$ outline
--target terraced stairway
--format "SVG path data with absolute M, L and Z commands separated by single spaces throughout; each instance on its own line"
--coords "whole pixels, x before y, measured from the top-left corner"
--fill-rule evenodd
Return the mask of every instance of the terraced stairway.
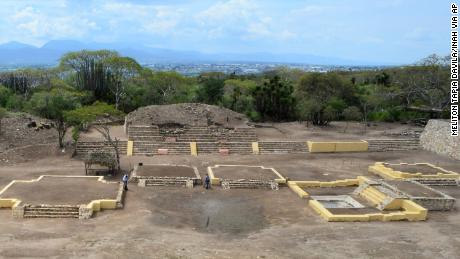
M 260 154 L 277 154 L 298 153 L 308 153 L 308 148 L 306 144 L 306 142 L 284 141 L 260 141 L 259 144 L 259 150 Z
M 230 142 L 254 142 L 258 141 L 258 136 L 257 138 L 256 132 L 254 128 L 236 128 L 235 130 L 227 132 L 225 139 Z
M 158 154 L 158 149 L 168 149 L 168 154 L 172 154 L 174 155 L 181 154 L 185 154 L 190 155 L 190 144 L 187 142 L 145 142 L 135 141 L 133 147 L 133 155 L 154 155 Z
M 209 129 L 208 127 L 186 127 L 181 131 L 176 133 L 164 132 L 159 132 L 166 137 L 175 137 L 177 142 L 210 142 L 217 141 L 217 137 L 215 137 Z
M 113 151 L 113 147 L 108 144 L 108 143 L 103 141 L 99 141 L 97 142 L 77 142 L 76 151 L 77 155 L 86 155 L 89 151 L 104 150 L 109 152 Z M 121 154 L 126 154 L 127 150 L 127 141 L 120 141 L 119 144 L 119 150 Z
M 368 148 L 370 152 L 376 152 L 395 151 L 399 151 L 416 150 L 420 149 L 420 143 L 418 138 L 409 138 L 405 139 L 372 139 L 366 140 L 369 144 L 369 148 Z
M 169 137 L 175 137 L 177 142 L 217 142 L 223 140 L 230 142 L 250 142 L 257 141 L 257 136 L 254 128 L 237 128 L 233 130 L 221 131 L 217 128 L 199 127 L 188 127 L 190 128 L 185 128 L 183 132 L 179 133 L 159 133 Z
M 361 196 L 367 199 L 369 202 L 378 207 L 381 207 L 381 204 L 383 204 L 387 196 L 383 193 L 378 190 L 372 186 L 368 186 L 362 190 L 359 194 Z
M 159 127 L 155 126 L 133 125 L 132 125 L 128 127 L 128 139 L 134 141 L 146 141 L 159 142 L 164 140 L 164 137 L 160 135 Z
M 24 218 L 79 218 L 79 206 L 63 205 L 26 205 L 24 208 Z
M 393 207 L 395 201 L 398 195 L 394 193 L 390 188 L 389 190 L 386 186 L 380 185 L 370 185 L 366 183 L 362 183 L 353 193 L 363 197 L 376 207 L 376 208 L 380 210 L 384 210 Z
M 228 149 L 230 154 L 252 154 L 252 144 L 249 142 L 200 142 L 202 143 L 197 143 L 197 148 L 198 154 L 217 154 L 219 151 L 219 149 Z
M 250 180 L 222 180 L 221 184 L 223 189 L 267 189 L 278 190 L 279 188 L 278 184 L 274 181 L 251 180 Z

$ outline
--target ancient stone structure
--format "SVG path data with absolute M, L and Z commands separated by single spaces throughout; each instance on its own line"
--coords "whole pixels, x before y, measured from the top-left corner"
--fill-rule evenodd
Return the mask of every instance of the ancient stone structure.
M 86 219 L 91 218 L 94 213 L 106 209 L 116 209 L 123 208 L 123 201 L 125 193 L 122 183 L 112 182 L 105 181 L 102 176 L 98 177 L 94 176 L 70 176 L 48 175 L 43 175 L 38 178 L 31 180 L 14 180 L 0 191 L 0 208 L 12 208 L 12 216 L 15 218 L 71 218 Z M 41 191 L 45 187 L 33 187 L 43 182 L 50 181 L 50 179 L 59 181 L 44 186 L 51 188 L 66 181 L 75 181 L 75 179 L 80 179 L 94 181 L 99 186 L 93 185 L 92 188 L 97 188 L 102 186 L 107 187 L 110 185 L 117 185 L 117 192 L 113 199 L 107 197 L 111 196 L 110 192 L 114 191 L 112 187 L 104 190 L 100 189 L 96 192 L 87 196 L 80 194 L 81 189 L 69 187 L 71 185 L 78 186 L 78 183 L 67 184 L 61 193 L 57 193 L 56 196 L 65 198 L 56 204 L 45 195 L 40 196 L 40 191 L 32 191 L 36 188 Z M 25 197 L 23 191 L 16 191 L 24 188 L 32 188 L 31 195 Z M 13 194 L 12 198 L 8 197 Z
M 437 210 L 443 211 L 450 210 L 454 207 L 455 200 L 454 198 L 430 187 L 414 181 L 407 180 L 405 181 L 379 181 L 379 189 L 385 191 L 385 193 L 392 197 L 398 196 L 407 198 L 415 202 L 420 205 L 429 210 Z
M 420 142 L 422 147 L 427 150 L 459 160 L 460 160 L 460 137 L 456 137 L 450 136 L 450 123 L 445 120 L 429 120 L 420 138 Z
M 132 172 L 130 182 L 136 182 L 140 187 L 161 186 L 180 186 L 188 188 L 192 188 L 196 185 L 201 185 L 201 178 L 196 167 L 192 167 L 180 165 L 168 165 L 164 164 L 156 165 L 144 165 L 140 164 L 135 166 Z M 175 173 L 171 174 L 172 171 L 184 171 L 184 169 L 189 169 L 190 173 Z
M 399 151 L 416 150 L 420 149 L 420 145 L 419 140 L 418 138 L 406 138 L 402 139 L 368 139 L 366 140 L 369 144 L 368 150 L 371 152 L 380 152 L 395 151 Z
M 76 152 L 78 156 L 80 156 L 84 157 L 88 152 L 93 151 L 99 150 L 99 151 L 103 150 L 104 151 L 111 152 L 113 151 L 113 147 L 107 142 L 103 141 L 87 141 L 89 142 L 82 141 L 78 141 L 76 145 Z M 119 141 L 119 150 L 120 154 L 126 154 L 127 150 L 127 141 Z
M 272 180 L 267 181 L 259 180 L 245 180 L 247 179 L 231 180 L 226 179 L 221 181 L 221 185 L 223 189 L 266 189 L 279 190 L 279 185 L 276 181 Z

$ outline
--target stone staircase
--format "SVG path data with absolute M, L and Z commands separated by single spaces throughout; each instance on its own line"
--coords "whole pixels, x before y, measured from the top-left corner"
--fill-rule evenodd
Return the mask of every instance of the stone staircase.
M 420 149 L 420 142 L 418 138 L 409 138 L 405 139 L 372 139 L 366 140 L 369 144 L 369 152 L 376 152 L 395 151 L 399 151 L 416 150 Z
M 79 206 L 65 205 L 25 205 L 24 208 L 24 218 L 79 218 Z
M 377 209 L 381 210 L 385 210 L 387 207 L 389 205 L 395 201 L 395 198 L 390 196 L 386 196 L 382 202 L 377 205 Z
M 279 186 L 277 182 L 273 181 L 251 180 L 222 180 L 221 184 L 223 189 L 267 189 L 278 190 Z
M 402 198 L 398 194 L 394 192 L 394 190 L 390 188 L 386 185 L 381 182 L 379 183 L 372 181 L 371 183 L 365 182 L 360 184 L 360 186 L 354 190 L 353 194 L 358 195 L 366 199 L 378 209 L 381 210 L 385 210 L 392 207 L 397 198 Z
M 460 182 L 460 180 L 458 179 L 450 179 L 446 178 L 442 179 L 430 178 L 412 178 L 414 179 L 409 179 L 411 180 L 425 185 L 432 186 L 458 186 Z
M 102 150 L 109 152 L 113 152 L 113 147 L 111 146 L 106 142 L 102 141 L 97 141 L 99 142 L 77 142 L 76 149 L 76 153 L 79 155 L 86 155 L 87 153 L 91 151 Z M 119 141 L 119 150 L 121 155 L 126 154 L 127 150 L 127 141 Z
M 133 125 L 132 125 L 128 127 L 128 139 L 134 141 L 144 141 L 159 142 L 164 141 L 164 137 L 160 135 L 159 127 L 155 126 Z
M 186 155 L 190 155 L 190 143 L 186 142 L 142 142 L 138 141 L 134 142 L 133 149 L 133 155 L 158 155 L 158 149 L 168 149 L 168 154 L 177 155 L 182 154 Z
M 379 191 L 375 188 L 371 186 L 367 186 L 369 187 L 363 189 L 359 194 L 361 196 L 368 200 L 371 203 L 379 208 L 380 207 L 382 207 L 382 205 L 384 202 L 387 196 L 383 193 Z
M 277 154 L 298 153 L 308 153 L 308 148 L 306 144 L 306 142 L 284 141 L 262 141 L 260 142 L 259 143 L 259 150 L 260 154 Z
M 228 142 L 254 142 L 258 141 L 258 138 L 256 134 L 255 128 L 236 128 L 236 129 L 232 131 L 228 131 L 225 137 Z
M 187 182 L 191 180 L 188 178 L 182 178 L 162 177 L 154 177 L 156 178 L 151 178 L 145 179 L 145 186 L 180 186 L 182 187 L 187 186 Z
M 168 137 L 175 137 L 177 142 L 214 142 L 218 139 L 216 135 L 212 133 L 210 129 L 207 127 L 186 127 L 188 128 L 184 128 L 184 131 L 176 134 L 167 134 Z
M 219 149 L 228 149 L 230 154 L 241 154 L 243 155 L 248 154 L 252 154 L 252 144 L 249 142 L 200 142 L 202 143 L 197 143 L 197 148 L 198 154 L 217 154 L 219 151 Z
M 197 126 L 193 127 L 189 127 L 179 131 L 177 133 L 173 133 L 165 131 L 160 131 L 160 134 L 166 137 L 175 137 L 177 142 L 216 142 L 220 141 L 237 142 L 250 142 L 257 141 L 257 137 L 256 132 L 254 128 L 238 128 L 231 130 L 223 130 L 218 128 L 208 127 L 200 127 Z

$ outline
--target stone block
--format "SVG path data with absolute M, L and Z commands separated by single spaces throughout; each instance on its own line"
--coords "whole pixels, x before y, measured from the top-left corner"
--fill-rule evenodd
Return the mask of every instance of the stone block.
M 90 219 L 92 216 L 93 212 L 92 208 L 88 207 L 85 205 L 81 205 L 79 208 L 79 219 Z
M 19 219 L 24 218 L 24 209 L 25 205 L 21 203 L 17 205 L 12 208 L 12 214 L 13 218 L 15 218 Z
M 161 155 L 167 155 L 169 151 L 168 149 L 164 149 L 160 148 L 159 150 L 158 148 L 158 154 Z
M 165 142 L 176 142 L 177 138 L 176 140 L 176 137 L 166 137 L 165 140 Z
M 138 180 L 138 186 L 141 187 L 145 187 L 146 185 L 146 179 L 142 179 L 142 178 Z
M 194 186 L 193 180 L 189 179 L 190 180 L 186 180 L 185 184 L 186 182 L 186 188 L 193 188 Z

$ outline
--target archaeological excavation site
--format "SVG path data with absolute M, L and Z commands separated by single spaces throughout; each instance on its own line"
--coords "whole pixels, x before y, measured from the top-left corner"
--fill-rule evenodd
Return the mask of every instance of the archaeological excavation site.
M 348 134 L 339 129 L 332 130 L 297 122 L 283 123 L 254 123 L 243 115 L 220 107 L 200 104 L 179 104 L 144 107 L 126 115 L 120 122 L 108 124 L 110 141 L 91 127 L 82 133 L 78 141 L 66 151 L 55 151 L 46 144 L 0 152 L 0 229 L 23 233 L 12 241 L 16 250 L 38 235 L 49 242 L 62 242 L 77 255 L 83 244 L 75 245 L 78 239 L 91 237 L 95 240 L 82 246 L 104 256 L 114 247 L 124 247 L 136 258 L 148 257 L 148 252 L 138 248 L 152 246 L 158 248 L 159 258 L 227 258 L 231 257 L 268 258 L 290 257 L 299 258 L 319 255 L 323 245 L 339 247 L 350 257 L 361 256 L 370 252 L 357 244 L 364 241 L 374 250 L 373 255 L 378 257 L 393 250 L 403 250 L 409 254 L 423 248 L 434 249 L 426 240 L 438 239 L 438 246 L 451 247 L 444 234 L 456 239 L 460 234 L 459 227 L 460 169 L 458 139 L 439 138 L 438 133 L 448 128 L 443 120 L 430 120 L 426 127 L 403 125 L 371 125 L 365 135 L 358 127 L 348 126 Z M 401 237 L 405 242 L 388 243 L 382 247 L 380 242 Z M 458 246 L 447 251 L 448 257 L 458 252 Z M 36 250 L 26 249 L 18 254 L 26 256 Z M 47 256 L 47 251 L 38 249 L 38 255 Z

